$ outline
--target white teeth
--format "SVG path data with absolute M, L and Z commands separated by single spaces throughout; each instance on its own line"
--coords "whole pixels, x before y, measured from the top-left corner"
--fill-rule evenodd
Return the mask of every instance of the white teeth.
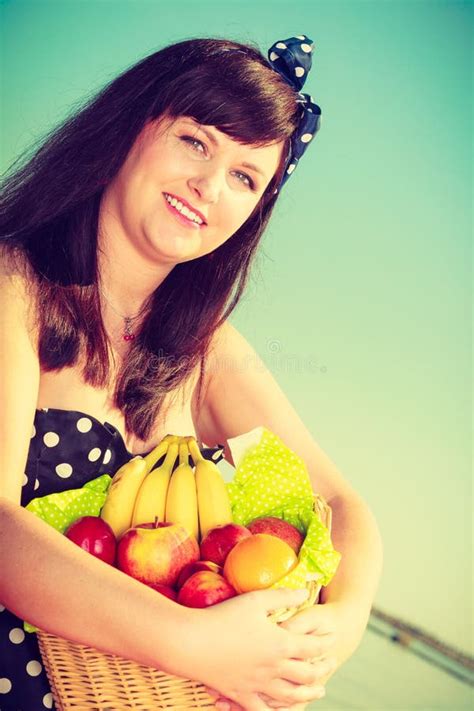
M 199 224 L 203 224 L 203 220 L 197 216 L 194 212 L 190 210 L 186 207 L 179 201 L 175 198 L 171 198 L 171 196 L 165 194 L 165 199 L 177 210 L 184 215 L 189 219 Z

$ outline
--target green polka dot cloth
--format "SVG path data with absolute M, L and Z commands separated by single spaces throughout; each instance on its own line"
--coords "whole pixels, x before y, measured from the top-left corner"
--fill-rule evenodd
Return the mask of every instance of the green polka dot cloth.
M 34 513 L 57 530 L 62 533 L 74 522 L 83 516 L 99 516 L 101 509 L 105 502 L 108 488 L 112 479 L 109 475 L 105 474 L 86 483 L 82 488 L 55 493 L 34 499 L 27 504 L 26 509 Z
M 300 550 L 298 563 L 292 571 L 275 583 L 272 587 L 304 588 L 307 580 L 314 579 L 324 586 L 329 584 L 337 569 L 341 556 L 333 547 L 328 529 L 323 525 L 313 509 L 314 494 L 306 467 L 302 459 L 289 449 L 278 436 L 265 428 L 260 427 L 228 442 L 237 468 L 233 480 L 227 484 L 233 514 L 234 522 L 245 526 L 254 519 L 264 516 L 275 516 L 292 524 L 306 537 Z
M 62 533 L 74 522 L 83 516 L 99 516 L 105 501 L 107 493 L 112 477 L 104 474 L 85 484 L 82 488 L 51 494 L 31 500 L 25 507 L 61 533 Z M 23 626 L 26 632 L 36 632 L 37 628 L 25 621 Z

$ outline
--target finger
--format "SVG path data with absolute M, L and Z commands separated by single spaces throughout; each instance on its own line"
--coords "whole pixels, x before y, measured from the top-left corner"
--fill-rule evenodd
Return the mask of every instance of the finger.
M 215 705 L 216 711 L 245 711 L 242 707 L 229 700 L 219 700 Z
M 263 694 L 260 694 L 269 707 L 272 708 L 279 709 L 279 711 L 303 711 L 307 708 L 307 703 L 299 703 L 288 705 L 284 704 L 283 702 L 279 702 Z
M 297 684 L 301 684 L 310 686 L 314 684 L 324 686 L 329 677 L 333 674 L 337 667 L 336 657 L 332 657 L 322 658 L 314 662 L 303 662 L 292 660 L 288 660 L 280 665 L 278 678 Z
M 211 698 L 214 701 L 221 697 L 221 693 L 216 690 L 210 687 L 204 686 L 205 691 Z
M 283 608 L 288 608 L 298 606 L 304 602 L 309 597 L 309 591 L 305 589 L 274 588 L 276 589 L 269 589 L 253 591 L 248 593 L 243 593 L 252 597 L 252 599 L 256 600 L 262 605 L 263 609 L 270 613 Z
M 265 697 L 263 694 L 263 697 L 266 702 L 272 709 L 275 708 L 280 710 L 278 711 L 304 711 L 307 707 L 307 703 L 300 703 L 289 705 L 284 705 L 284 704 L 271 699 L 270 697 Z
M 323 685 L 334 672 L 336 670 L 337 664 L 335 657 L 329 657 L 317 661 L 312 664 L 313 668 L 314 666 L 315 677 L 312 683 Z
M 315 660 L 323 656 L 326 656 L 333 647 L 336 641 L 336 636 L 328 635 L 323 636 L 310 634 L 293 635 L 289 645 L 290 653 L 288 656 L 290 659 Z
M 243 696 L 238 700 L 242 704 L 242 708 L 246 711 L 267 711 L 273 707 L 269 706 L 264 699 L 259 693 L 252 694 L 254 693 Z
M 337 639 L 337 635 L 334 633 L 329 633 L 324 635 L 320 635 L 317 633 L 312 633 L 308 632 L 305 636 L 311 637 L 313 641 L 313 644 L 315 644 L 315 639 L 319 646 L 318 649 L 318 653 L 313 655 L 310 659 L 316 659 L 317 657 L 326 656 L 334 647 L 336 643 Z
M 271 698 L 281 702 L 288 706 L 305 703 L 325 697 L 325 688 L 318 682 L 308 685 L 299 685 L 288 682 L 282 679 L 275 679 L 272 683 L 268 685 L 267 693 Z
M 242 711 L 242 707 L 236 704 L 230 699 L 226 697 L 222 696 L 220 692 L 210 687 L 205 686 L 204 688 L 206 692 L 211 698 L 215 705 L 215 708 L 219 711 Z
M 318 670 L 315 663 L 308 661 L 286 660 L 278 666 L 278 677 L 297 684 L 303 684 L 308 685 L 314 683 L 318 677 Z
M 294 615 L 288 619 L 277 624 L 281 627 L 291 632 L 303 634 L 314 633 L 321 635 L 332 634 L 334 631 L 334 623 L 326 616 L 319 616 L 315 614 L 314 608 L 308 608 Z

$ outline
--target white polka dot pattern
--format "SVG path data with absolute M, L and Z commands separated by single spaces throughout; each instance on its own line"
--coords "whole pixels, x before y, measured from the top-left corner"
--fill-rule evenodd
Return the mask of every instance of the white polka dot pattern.
M 67 478 L 71 476 L 73 470 L 72 466 L 68 463 L 59 463 L 55 468 L 55 470 L 59 477 L 63 478 Z
M 25 634 L 23 630 L 19 628 L 15 628 L 10 631 L 9 636 L 9 640 L 14 644 L 19 644 L 24 641 L 25 637 Z
M 94 448 L 88 453 L 88 457 L 89 461 L 94 462 L 98 460 L 101 455 L 101 450 L 98 448 Z
M 41 663 L 39 661 L 35 660 L 31 660 L 26 666 L 26 670 L 29 675 L 33 677 L 37 676 L 41 673 L 42 667 Z
M 22 505 L 41 517 L 62 534 L 72 522 L 85 515 L 99 515 L 106 497 L 106 492 L 111 480 L 108 471 L 116 471 L 130 456 L 119 432 L 114 426 L 104 423 L 85 413 L 52 408 L 36 410 L 29 443 L 29 450 L 22 483 Z M 41 659 L 35 634 L 36 628 L 0 605 L 0 678 L 0 709 L 11 708 L 35 711 L 55 707 L 49 683 Z
M 280 190 L 295 170 L 309 143 L 319 129 L 320 125 L 321 109 L 313 100 L 311 96 L 301 91 L 312 65 L 312 56 L 314 49 L 314 42 L 305 35 L 299 35 L 275 43 L 268 49 L 268 56 L 269 62 L 273 69 L 283 77 L 297 93 L 296 100 L 300 108 L 298 124 L 292 135 L 290 149 L 286 159 L 283 175 L 279 186 L 274 189 L 274 194 Z
M 77 422 L 76 426 L 77 426 L 78 431 L 82 433 L 86 433 L 90 431 L 92 427 L 92 421 L 87 417 L 81 417 Z
M 59 437 L 57 433 L 53 432 L 48 432 L 44 435 L 43 439 L 44 443 L 47 447 L 56 447 L 59 442 Z
M 12 685 L 10 680 L 4 677 L 0 678 L 0 694 L 7 694 L 12 689 Z

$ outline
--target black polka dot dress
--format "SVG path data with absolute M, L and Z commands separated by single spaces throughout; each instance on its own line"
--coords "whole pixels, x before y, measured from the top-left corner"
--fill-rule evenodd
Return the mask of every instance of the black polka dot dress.
M 111 424 L 102 422 L 82 412 L 48 408 L 36 411 L 30 446 L 23 481 L 21 503 L 25 507 L 32 499 L 65 490 L 80 488 L 86 483 L 103 474 L 112 474 L 133 455 L 127 451 L 120 432 Z M 55 708 L 51 691 L 38 647 L 36 634 L 24 632 L 22 620 L 0 604 L 0 711 L 42 711 Z M 222 458 L 222 448 L 202 450 L 203 455 L 216 461 Z

